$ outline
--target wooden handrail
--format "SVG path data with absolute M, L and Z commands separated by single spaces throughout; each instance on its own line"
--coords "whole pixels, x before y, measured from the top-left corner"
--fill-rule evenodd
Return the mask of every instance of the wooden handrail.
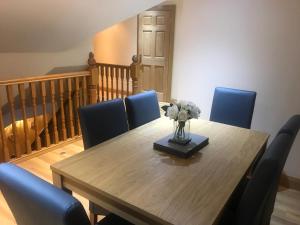
M 78 128 L 78 117 L 73 117 L 78 108 L 84 104 L 89 104 L 87 97 L 87 82 L 91 76 L 91 71 L 82 71 L 76 72 L 35 76 L 0 81 L 0 88 L 7 93 L 7 108 L 6 112 L 0 110 L 0 161 L 8 161 L 12 158 L 21 157 L 25 154 L 29 154 L 34 150 L 38 150 L 63 142 L 69 138 L 73 138 L 81 134 Z M 76 101 L 73 102 L 73 93 L 76 93 Z M 74 122 L 77 122 L 76 133 L 74 129 Z M 57 119 L 57 112 L 59 112 L 60 117 Z M 84 99 L 81 104 L 80 98 Z M 53 124 L 49 128 L 49 123 Z
M 6 91 L 6 106 L 2 108 L 4 101 L 0 101 L 0 161 L 8 161 L 13 158 L 22 156 L 56 144 L 62 143 L 68 139 L 81 135 L 79 117 L 77 111 L 78 108 L 86 105 L 117 98 L 124 98 L 139 91 L 138 84 L 140 61 L 136 56 L 132 57 L 132 65 L 124 65 L 104 63 L 97 63 L 92 52 L 90 53 L 88 61 L 89 69 L 84 71 L 24 77 L 0 81 L 0 85 L 1 91 Z
M 26 83 L 37 82 L 54 80 L 70 78 L 83 77 L 87 77 L 91 76 L 91 75 L 90 71 L 82 71 L 78 72 L 74 72 L 57 74 L 44 75 L 40 76 L 35 76 L 20 78 L 8 80 L 0 81 L 0 86 L 13 85 Z
M 125 65 L 105 63 L 96 62 L 94 55 L 91 51 L 90 53 L 88 62 L 90 71 L 92 75 L 89 84 L 89 98 L 91 103 L 96 103 L 102 101 L 109 100 L 115 98 L 123 98 L 129 95 L 139 93 L 139 82 L 138 84 L 141 60 L 136 55 L 132 57 L 132 65 Z
M 114 64 L 105 63 L 101 63 L 97 62 L 96 65 L 99 66 L 103 66 L 112 67 L 127 68 L 131 66 L 128 65 Z

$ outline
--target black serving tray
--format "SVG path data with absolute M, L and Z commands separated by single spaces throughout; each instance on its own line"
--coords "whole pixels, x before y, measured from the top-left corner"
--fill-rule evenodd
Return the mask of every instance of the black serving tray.
M 184 145 L 174 143 L 169 141 L 169 140 L 173 138 L 173 135 L 169 135 L 155 142 L 154 141 L 153 147 L 154 149 L 178 156 L 178 157 L 187 158 L 191 156 L 207 145 L 209 142 L 209 138 L 207 137 L 195 134 L 190 134 L 191 139 L 192 139 L 188 144 Z

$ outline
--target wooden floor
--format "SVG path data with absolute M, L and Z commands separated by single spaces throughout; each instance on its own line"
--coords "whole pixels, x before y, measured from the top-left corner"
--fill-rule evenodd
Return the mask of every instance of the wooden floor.
M 18 165 L 28 170 L 47 181 L 52 182 L 52 178 L 51 174 L 50 165 L 56 162 L 71 156 L 83 150 L 82 139 L 75 142 L 41 155 L 25 161 L 18 163 Z M 291 189 L 287 189 L 281 188 L 277 196 L 274 213 L 272 218 L 271 225 L 300 225 L 300 192 Z M 16 225 L 15 221 L 1 193 L 0 194 L 0 225 Z M 84 206 L 87 211 L 88 209 L 88 201 L 80 196 L 75 194 L 74 196 L 80 200 Z

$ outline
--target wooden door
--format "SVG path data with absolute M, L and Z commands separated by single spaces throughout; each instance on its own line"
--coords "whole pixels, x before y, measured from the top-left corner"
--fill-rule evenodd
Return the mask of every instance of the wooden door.
M 139 15 L 138 28 L 138 54 L 141 58 L 141 71 L 139 79 L 139 89 L 142 91 L 153 89 L 157 91 L 158 95 L 159 101 L 170 101 L 171 89 L 172 65 L 173 54 L 174 32 L 175 6 L 163 6 L 161 7 L 152 9 L 144 12 Z

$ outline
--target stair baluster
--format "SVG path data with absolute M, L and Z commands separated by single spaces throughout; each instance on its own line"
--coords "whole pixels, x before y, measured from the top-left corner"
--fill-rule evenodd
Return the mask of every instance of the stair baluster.
M 123 100 L 124 96 L 124 80 L 125 72 L 125 68 L 122 68 L 121 75 L 121 97 Z
M 105 101 L 104 90 L 104 85 L 105 87 L 104 82 L 104 69 L 105 71 L 104 66 L 101 66 L 99 72 L 100 70 L 101 82 L 101 89 L 102 101 Z
M 64 142 L 67 138 L 67 135 L 65 122 L 65 118 L 64 101 L 64 79 L 59 79 L 58 83 L 59 91 L 60 106 L 61 118 L 61 138 Z
M 31 145 L 29 135 L 29 131 L 27 118 L 26 109 L 26 98 L 25 93 L 24 84 L 18 84 L 18 88 L 20 100 L 21 109 L 22 113 L 23 123 L 24 135 L 24 139 L 26 151 L 27 154 L 29 154 L 32 152 L 31 147 Z
M 2 107 L 1 94 L 0 96 L 0 124 L 1 140 L 1 145 L 2 143 L 1 149 L 2 151 L 0 155 L 1 155 L 0 162 L 6 161 L 5 162 L 10 160 L 10 154 L 7 145 L 7 139 L 5 130 L 3 120 L 2 111 Z
M 82 93 L 83 97 L 83 104 L 84 106 L 87 105 L 87 98 L 88 94 L 87 89 L 87 80 L 85 76 L 82 78 L 82 84 L 83 88 L 82 86 L 83 95 Z
M 34 82 L 32 82 L 28 85 L 30 85 L 31 95 L 32 108 L 33 118 L 33 124 L 32 128 L 34 129 L 35 141 L 35 145 L 36 150 L 40 150 L 41 148 L 41 141 L 39 135 L 38 127 L 37 116 L 37 100 L 36 87 L 36 83 Z
M 57 126 L 56 109 L 56 103 L 55 86 L 55 80 L 51 80 L 50 83 L 50 92 L 51 98 L 52 114 L 53 130 L 53 140 L 55 144 L 57 144 L 59 143 L 59 139 Z
M 69 123 L 68 123 L 70 132 L 70 136 L 72 139 L 75 135 L 74 128 L 74 121 L 73 108 L 72 91 L 72 79 L 70 78 L 67 79 L 68 93 L 68 111 Z
M 13 144 L 13 148 L 12 150 L 14 151 L 15 157 L 21 157 L 22 153 L 21 152 L 20 146 L 18 140 L 17 130 L 17 126 L 15 112 L 14 100 L 13 93 L 13 86 L 11 85 L 7 85 L 6 88 L 7 96 L 10 112 L 12 128 L 12 136 L 9 137 L 9 138 Z
M 80 106 L 80 101 L 79 86 L 80 86 L 79 82 L 79 78 L 77 76 L 75 79 L 75 103 L 76 113 L 75 111 L 76 118 L 75 116 L 76 123 L 76 127 L 78 135 L 81 135 L 80 124 L 78 113 L 78 109 Z
M 106 83 L 106 100 L 109 100 L 109 76 L 110 70 L 108 66 L 106 66 L 105 69 Z
M 46 90 L 46 86 L 44 81 L 41 81 L 40 84 L 41 93 L 42 101 L 43 120 L 45 135 L 45 143 L 46 147 L 49 147 L 51 143 L 50 140 L 50 138 L 48 126 L 48 117 L 47 113 L 46 98 L 47 95 Z
M 114 74 L 115 68 L 111 66 L 110 67 L 110 73 L 111 85 L 110 89 L 111 95 L 111 99 L 115 98 L 114 97 Z
M 119 98 L 119 83 L 120 71 L 120 67 L 116 67 L 115 73 L 116 71 L 116 77 L 115 75 L 116 79 L 116 98 Z
M 126 68 L 125 72 L 126 70 L 126 96 L 129 96 L 130 94 L 130 89 L 129 91 L 130 87 L 129 85 L 130 77 L 130 72 L 129 68 Z

